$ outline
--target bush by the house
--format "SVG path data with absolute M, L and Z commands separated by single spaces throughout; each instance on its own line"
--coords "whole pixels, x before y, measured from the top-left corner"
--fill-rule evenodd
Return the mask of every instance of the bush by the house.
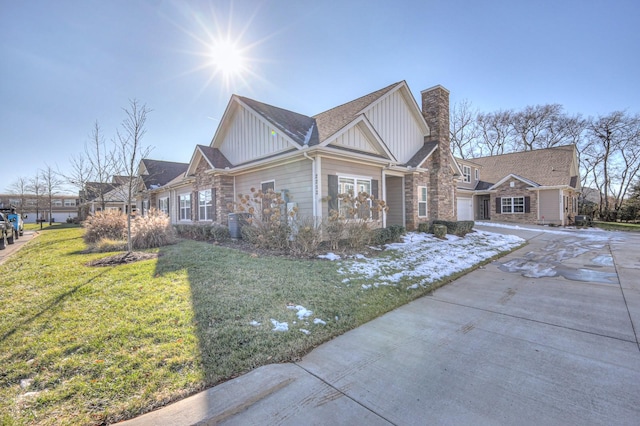
M 105 211 L 90 215 L 84 223 L 85 231 L 83 238 L 86 243 L 90 245 L 89 251 L 116 251 L 126 249 L 127 227 L 127 216 L 120 211 Z M 131 223 L 132 243 L 134 249 L 141 249 L 164 246 L 173 242 L 174 234 L 167 215 L 152 208 L 147 215 L 134 218 Z
M 381 245 L 398 241 L 402 235 L 406 234 L 406 227 L 399 225 L 391 225 L 385 228 L 380 228 L 373 230 L 373 238 L 372 242 L 377 245 Z
M 178 224 L 173 225 L 178 237 L 183 238 L 201 241 L 217 241 L 219 242 L 228 240 L 230 236 L 229 230 L 227 226 L 216 224 Z
M 447 231 L 447 227 L 443 224 L 433 224 L 432 227 L 432 232 L 435 237 L 440 239 L 444 239 L 446 237 Z
M 432 224 L 428 222 L 423 222 L 418 224 L 418 232 L 428 233 L 432 233 L 432 229 L 431 228 Z
M 472 232 L 474 224 L 474 221 L 456 221 L 435 220 L 430 223 L 434 225 L 438 224 L 446 226 L 448 235 L 449 233 L 454 235 L 463 237 L 468 233 Z M 434 232 L 431 230 L 432 234 Z
M 289 245 L 290 250 L 293 255 L 303 257 L 310 257 L 316 255 L 322 240 L 322 227 L 312 218 L 304 218 L 295 221 L 292 229 L 294 234 L 291 239 Z
M 175 242 L 175 231 L 171 225 L 169 217 L 164 213 L 156 209 L 150 209 L 146 215 L 142 216 L 136 216 L 131 224 L 132 228 L 132 246 L 136 249 L 143 249 L 159 247 L 171 244 Z
M 100 211 L 89 216 L 84 222 L 85 232 L 83 238 L 87 244 L 93 244 L 98 242 L 103 239 L 116 240 L 121 240 L 126 237 L 127 220 L 125 215 L 118 211 Z

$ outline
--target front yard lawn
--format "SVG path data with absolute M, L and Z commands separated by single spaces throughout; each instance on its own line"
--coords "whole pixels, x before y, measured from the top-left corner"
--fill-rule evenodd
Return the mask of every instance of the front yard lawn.
M 131 264 L 99 268 L 87 266 L 87 262 L 110 254 L 83 254 L 82 228 L 66 225 L 49 227 L 0 267 L 0 424 L 103 424 L 131 418 L 266 364 L 296 360 L 319 344 L 425 294 L 475 265 L 523 244 L 521 239 L 482 232 L 442 241 L 420 234 L 408 234 L 406 243 L 394 245 L 374 259 L 302 260 L 256 255 L 187 239 L 156 251 L 160 257 Z

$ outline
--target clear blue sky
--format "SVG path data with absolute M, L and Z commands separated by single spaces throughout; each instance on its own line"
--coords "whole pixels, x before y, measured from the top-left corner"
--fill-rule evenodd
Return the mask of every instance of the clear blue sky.
M 640 0 L 545 0 L 531 1 L 495 0 L 390 1 L 358 0 L 324 1 L 288 0 L 241 1 L 126 0 L 24 1 L 0 0 L 0 140 L 3 145 L 0 191 L 4 191 L 17 176 L 31 177 L 47 165 L 67 171 L 70 156 L 83 150 L 96 119 L 109 139 L 114 136 L 130 99 L 135 97 L 154 111 L 149 116 L 144 144 L 154 147 L 151 159 L 188 162 L 196 144 L 209 144 L 231 95 L 235 93 L 310 116 L 401 80 L 406 80 L 416 97 L 424 89 L 440 83 L 451 91 L 452 104 L 467 98 L 479 110 L 518 109 L 530 104 L 561 103 L 567 112 L 594 116 L 618 110 L 640 113 Z M 219 73 L 206 56 L 213 41 L 228 36 L 244 49 L 245 71 L 229 78 Z

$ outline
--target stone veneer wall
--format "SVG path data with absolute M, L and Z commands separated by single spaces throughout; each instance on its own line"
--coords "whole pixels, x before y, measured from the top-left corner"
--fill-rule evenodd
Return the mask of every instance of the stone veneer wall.
M 438 142 L 438 149 L 420 166 L 428 169 L 429 178 L 428 191 L 428 205 L 429 215 L 428 220 L 438 219 L 443 220 L 457 220 L 456 203 L 456 186 L 451 162 L 449 126 L 449 91 L 440 85 L 435 87 L 422 91 L 422 108 L 423 114 L 432 134 L 426 140 Z
M 530 186 L 517 179 L 513 179 L 506 182 L 498 188 L 496 192 L 490 195 L 490 216 L 492 221 L 504 222 L 536 224 L 538 222 L 537 218 L 538 206 L 538 191 L 529 191 Z M 504 197 L 519 197 L 521 196 L 530 197 L 530 213 L 514 213 L 508 214 L 497 213 L 496 208 L 496 199 Z M 510 187 L 510 182 L 514 182 L 514 186 Z
M 216 217 L 216 223 L 228 225 L 228 215 L 230 212 L 228 205 L 233 203 L 235 199 L 234 190 L 234 180 L 232 176 L 217 174 L 205 173 L 209 168 L 205 161 L 201 161 L 196 169 L 196 173 L 194 185 L 194 192 L 195 196 L 192 197 L 192 212 L 195 219 L 195 212 L 198 207 L 197 193 L 198 191 L 211 188 L 215 190 L 215 197 L 214 206 Z

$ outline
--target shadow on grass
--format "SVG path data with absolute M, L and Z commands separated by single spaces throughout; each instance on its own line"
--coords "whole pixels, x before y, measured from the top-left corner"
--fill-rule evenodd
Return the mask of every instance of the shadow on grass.
M 12 336 L 21 328 L 39 318 L 59 305 L 82 288 L 90 284 L 95 280 L 106 273 L 106 269 L 95 276 L 65 292 L 57 296 L 46 304 L 41 310 L 20 322 L 1 336 L 0 337 L 0 342 L 3 342 Z

